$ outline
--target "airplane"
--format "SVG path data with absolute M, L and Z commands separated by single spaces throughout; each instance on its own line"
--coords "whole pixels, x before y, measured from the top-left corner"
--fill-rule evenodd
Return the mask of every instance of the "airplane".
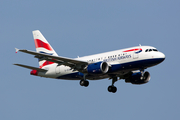
M 39 67 L 34 67 L 26 65 L 18 64 L 13 64 L 25 68 L 33 70 L 29 73 L 32 75 L 49 78 L 59 79 L 72 80 L 79 80 L 81 86 L 87 87 L 89 84 L 89 80 L 97 80 L 109 78 L 113 83 L 108 87 L 108 91 L 114 93 L 118 90 L 114 83 L 119 80 L 124 79 L 126 83 L 130 83 L 138 85 L 144 84 L 150 81 L 150 73 L 144 70 L 150 67 L 157 65 L 165 60 L 165 55 L 161 52 L 158 51 L 155 47 L 149 46 L 141 46 L 141 45 L 134 47 L 117 50 L 103 53 L 97 54 L 81 57 L 73 58 L 75 59 L 59 56 L 45 38 L 39 30 L 34 30 L 36 31 L 32 31 L 36 48 L 36 52 L 24 49 L 19 49 L 15 48 L 17 53 L 18 51 L 33 55 L 39 60 Z

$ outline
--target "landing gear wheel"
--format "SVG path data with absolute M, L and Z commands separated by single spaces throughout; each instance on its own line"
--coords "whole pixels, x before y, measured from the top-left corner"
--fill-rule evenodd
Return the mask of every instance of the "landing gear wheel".
M 108 89 L 109 92 L 113 91 L 112 90 L 112 86 L 109 86 Z
M 89 85 L 89 81 L 85 81 L 84 84 L 85 88 L 86 87 Z
M 84 86 L 84 82 L 86 81 L 82 80 L 80 82 L 81 87 L 82 86 Z
M 117 90 L 118 89 L 114 86 L 109 86 L 108 89 L 109 92 L 115 93 Z
M 114 93 L 118 90 L 117 89 L 114 85 L 115 82 L 118 81 L 117 76 L 115 76 L 111 78 L 112 80 L 112 86 L 111 84 L 108 88 L 108 91 Z
M 117 90 L 118 89 L 114 86 L 112 90 L 112 93 L 115 93 Z
M 81 86 L 87 87 L 89 85 L 89 81 L 85 80 L 81 80 L 80 83 Z

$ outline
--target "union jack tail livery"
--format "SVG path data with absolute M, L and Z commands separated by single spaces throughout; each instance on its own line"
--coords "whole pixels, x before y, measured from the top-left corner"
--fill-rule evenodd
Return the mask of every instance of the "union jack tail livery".
M 147 83 L 150 79 L 150 73 L 144 70 L 148 68 L 156 65 L 164 61 L 165 55 L 154 47 L 150 46 L 137 46 L 113 51 L 97 54 L 82 57 L 74 58 L 70 58 L 59 56 L 57 54 L 48 42 L 44 37 L 39 30 L 35 30 L 37 31 L 33 31 L 33 34 L 36 48 L 36 52 L 24 49 L 16 49 L 16 54 L 18 51 L 33 55 L 39 60 L 39 67 L 35 67 L 27 65 L 19 64 L 13 64 L 25 68 L 33 70 L 29 73 L 32 75 L 43 77 L 58 79 L 75 80 L 79 80 L 80 85 L 86 87 L 89 85 L 89 80 L 97 80 L 104 79 L 108 78 L 112 80 L 112 84 L 108 87 L 108 91 L 114 93 L 117 91 L 117 87 L 114 85 L 116 81 L 124 79 L 126 83 L 130 83 L 138 85 Z
M 41 33 L 39 30 L 34 31 L 32 32 L 33 34 L 35 44 L 36 50 L 38 53 L 48 54 L 49 55 L 58 56 L 57 54 L 45 38 Z M 39 65 L 41 69 L 43 67 L 50 64 L 52 64 L 54 63 L 43 59 L 39 59 Z

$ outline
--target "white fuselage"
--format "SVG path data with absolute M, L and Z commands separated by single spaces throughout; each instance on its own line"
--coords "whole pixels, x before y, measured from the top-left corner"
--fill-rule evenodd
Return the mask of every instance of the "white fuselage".
M 165 56 L 164 54 L 156 50 L 156 48 L 149 46 L 136 46 L 138 47 L 133 47 L 119 50 L 108 52 L 98 54 L 87 56 L 75 58 L 75 60 L 79 60 L 88 62 L 90 64 L 102 61 L 107 62 L 110 67 L 113 69 L 106 74 L 102 75 L 92 75 L 88 77 L 86 78 L 92 80 L 100 79 L 108 77 L 108 74 L 118 73 L 120 75 L 128 72 L 134 70 L 146 69 L 147 68 L 158 64 L 164 60 Z M 53 63 L 55 64 L 48 65 L 42 68 L 48 70 L 47 72 L 40 72 L 39 71 L 38 76 L 54 78 L 62 79 L 77 80 L 81 79 L 82 75 L 83 77 L 82 73 L 78 72 L 79 71 L 74 70 L 69 67 L 62 65 L 58 65 L 57 63 Z

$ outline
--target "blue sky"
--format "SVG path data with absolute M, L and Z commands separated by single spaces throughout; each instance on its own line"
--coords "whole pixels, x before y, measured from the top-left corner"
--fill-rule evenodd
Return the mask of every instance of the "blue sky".
M 180 97 L 179 93 L 180 89 L 179 70 L 179 64 L 180 58 L 178 54 L 179 50 L 180 30 L 180 1 L 176 0 L 137 0 L 119 1 L 115 0 L 111 1 L 107 0 L 93 0 L 89 1 L 79 0 L 74 1 L 70 0 L 65 0 L 61 1 L 57 0 L 48 1 L 40 0 L 33 0 L 29 1 L 21 0 L 0 0 L 0 52 L 1 56 L 0 93 L 0 120 L 47 120 L 51 119 L 56 120 L 62 119 L 69 120 L 77 120 L 81 119 L 92 120 L 101 119 L 105 120 L 116 119 L 130 120 L 134 119 L 143 120 L 167 120 L 171 119 L 176 120 L 180 120 Z M 85 88 L 80 86 L 78 81 L 68 81 L 37 77 L 29 75 L 30 70 L 11 65 L 14 63 L 21 63 L 38 67 L 37 59 L 30 55 L 22 53 L 15 54 L 15 47 L 22 49 L 36 50 L 32 35 L 32 31 L 37 29 L 41 31 L 46 38 L 60 56 L 74 58 L 78 56 L 83 56 L 140 45 L 149 45 L 155 47 L 166 55 L 166 60 L 157 66 L 147 69 L 151 75 L 151 79 L 149 83 L 142 85 L 134 85 L 126 83 L 122 80 L 115 83 L 118 89 L 117 93 L 113 94 L 108 92 L 107 88 L 112 82 L 107 79 L 96 81 L 90 81 L 89 87 Z

